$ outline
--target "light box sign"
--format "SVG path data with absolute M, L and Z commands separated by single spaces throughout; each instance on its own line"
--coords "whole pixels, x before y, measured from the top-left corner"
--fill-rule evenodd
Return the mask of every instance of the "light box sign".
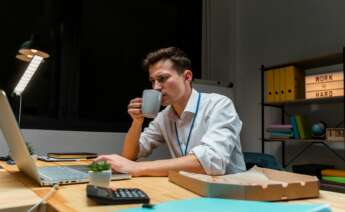
M 342 71 L 336 71 L 338 72 L 334 72 L 314 75 L 310 75 L 305 77 L 305 99 L 322 98 L 329 97 L 344 96 L 344 75 Z

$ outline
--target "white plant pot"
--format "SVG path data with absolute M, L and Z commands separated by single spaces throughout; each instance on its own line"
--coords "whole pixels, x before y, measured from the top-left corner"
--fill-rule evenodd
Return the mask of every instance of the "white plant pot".
M 89 173 L 89 178 L 90 182 L 89 183 L 96 186 L 104 187 L 108 187 L 110 183 L 112 174 L 111 170 L 104 170 L 106 171 L 97 172 L 91 171 L 87 172 Z

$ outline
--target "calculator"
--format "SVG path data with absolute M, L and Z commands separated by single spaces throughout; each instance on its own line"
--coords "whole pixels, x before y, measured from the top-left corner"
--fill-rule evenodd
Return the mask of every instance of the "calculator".
M 108 188 L 96 186 L 90 184 L 88 185 L 87 186 L 87 197 L 88 197 L 94 200 L 98 203 L 103 204 L 124 204 L 145 203 L 149 203 L 150 200 L 147 194 L 141 190 L 137 188 L 118 188 L 115 190 Z

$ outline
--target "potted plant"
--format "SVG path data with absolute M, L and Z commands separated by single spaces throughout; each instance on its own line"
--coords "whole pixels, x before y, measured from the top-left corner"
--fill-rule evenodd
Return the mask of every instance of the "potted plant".
M 93 163 L 89 165 L 89 176 L 90 184 L 102 187 L 107 187 L 109 186 L 112 174 L 111 169 L 111 165 L 105 161 L 100 161 L 98 162 L 93 162 Z

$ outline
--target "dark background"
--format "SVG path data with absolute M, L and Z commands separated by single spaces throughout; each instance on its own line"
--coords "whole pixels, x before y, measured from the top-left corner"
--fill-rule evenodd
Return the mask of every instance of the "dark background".
M 201 67 L 201 42 L 202 2 L 197 0 L 184 1 L 180 0 L 111 1 L 107 0 L 75 0 L 71 1 L 63 0 L 49 0 L 21 1 L 3 1 L 0 11 L 0 17 L 1 29 L 0 38 L 2 42 L 0 78 L 0 88 L 5 90 L 9 97 L 15 111 L 18 112 L 18 99 L 10 95 L 14 87 L 28 64 L 15 59 L 19 46 L 34 33 L 43 47 L 49 51 L 51 57 L 42 65 L 22 95 L 22 109 L 21 128 L 102 131 L 127 131 L 131 120 L 127 112 L 127 105 L 130 99 L 141 95 L 142 90 L 149 87 L 148 74 L 144 72 L 141 66 L 143 60 L 148 52 L 164 47 L 175 46 L 184 50 L 192 60 L 194 77 L 200 79 Z

